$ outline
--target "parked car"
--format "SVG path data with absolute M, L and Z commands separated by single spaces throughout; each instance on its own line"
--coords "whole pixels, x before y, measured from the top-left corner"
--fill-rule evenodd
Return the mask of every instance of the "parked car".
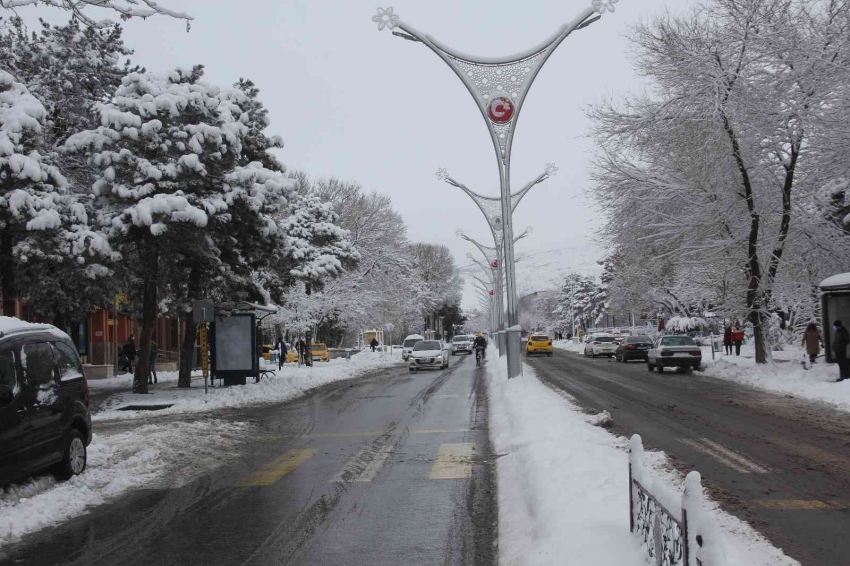
M 32 324 L 8 317 L 0 317 L 0 487 L 43 470 L 49 470 L 62 480 L 85 471 L 87 459 L 87 447 L 92 439 L 92 425 L 90 413 L 90 396 L 87 382 L 77 350 L 69 336 L 52 325 Z
M 611 357 L 615 355 L 617 346 L 614 341 L 614 336 L 606 333 L 596 333 L 589 335 L 585 342 L 584 351 L 584 355 L 592 357 L 603 356 L 607 356 Z
M 402 357 L 403 361 L 408 361 L 412 350 L 415 345 L 420 341 L 424 340 L 424 336 L 416 334 L 412 334 L 407 336 L 404 340 L 402 344 Z
M 474 336 L 470 335 L 457 335 L 453 337 L 451 344 L 451 354 L 456 355 L 461 353 L 465 353 L 469 354 L 473 353 L 473 348 Z
M 297 363 L 299 358 L 298 352 L 294 348 L 291 344 L 287 343 L 286 345 L 287 351 L 286 357 L 288 362 Z
M 326 344 L 322 343 L 312 343 L 310 349 L 312 360 L 315 361 L 330 362 L 330 356 L 329 351 Z
M 275 345 L 267 344 L 266 345 L 262 345 L 262 350 L 263 358 L 266 362 L 271 360 L 271 352 L 275 349 L 274 346 Z
M 529 336 L 526 343 L 526 355 L 529 356 L 533 354 L 544 354 L 552 357 L 553 351 L 552 340 L 548 335 L 540 333 L 534 333 Z
M 449 363 L 450 349 L 448 345 L 436 340 L 420 340 L 413 347 L 410 355 L 409 370 L 413 372 L 419 369 L 433 368 L 440 369 L 445 369 L 449 367 Z
M 655 343 L 648 353 L 647 360 L 647 369 L 651 371 L 656 368 L 659 373 L 663 372 L 664 367 L 675 367 L 685 369 L 689 371 L 700 368 L 701 362 L 701 351 L 692 338 L 687 336 L 661 336 Z
M 634 359 L 647 360 L 647 355 L 653 344 L 652 339 L 648 336 L 637 335 L 635 336 L 626 336 L 616 350 L 615 355 L 616 360 L 620 362 L 627 362 Z

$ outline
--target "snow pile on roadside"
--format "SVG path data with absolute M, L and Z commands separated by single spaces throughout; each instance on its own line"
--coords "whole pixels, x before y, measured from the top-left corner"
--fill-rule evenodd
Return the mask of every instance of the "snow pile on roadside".
M 311 367 L 287 364 L 272 377 L 257 383 L 250 382 L 243 386 L 209 388 L 209 393 L 205 395 L 203 386 L 196 383 L 189 389 L 165 388 L 158 384 L 151 387 L 152 394 L 144 395 L 129 393 L 117 394 L 108 401 L 106 410 L 92 416 L 94 421 L 137 418 L 151 415 L 150 411 L 121 411 L 117 409 L 130 405 L 173 405 L 166 409 L 155 411 L 157 416 L 181 413 L 203 412 L 218 409 L 285 402 L 300 396 L 312 389 L 333 382 L 353 378 L 375 370 L 401 365 L 400 355 L 393 355 L 376 352 L 362 352 L 347 360 L 342 358 L 323 363 L 317 362 Z
M 838 367 L 834 364 L 827 364 L 822 357 L 808 371 L 802 366 L 803 354 L 802 350 L 795 348 L 773 353 L 773 362 L 763 365 L 755 364 L 753 346 L 745 346 L 742 350 L 742 356 L 723 356 L 716 353 L 715 361 L 711 359 L 711 351 L 707 347 L 703 351 L 703 361 L 707 375 L 766 390 L 784 393 L 807 399 L 831 403 L 841 410 L 850 411 L 850 381 L 835 383 L 838 376 Z
M 494 351 L 488 356 L 490 411 L 490 433 L 496 453 L 504 454 L 497 463 L 500 518 L 499 537 L 501 564 L 531 566 L 562 566 L 567 556 L 570 564 L 593 566 L 646 566 L 646 551 L 629 531 L 628 504 L 628 440 L 614 436 L 594 424 L 606 418 L 586 415 L 566 397 L 543 385 L 529 366 L 524 365 L 524 376 L 507 381 L 506 366 Z M 715 511 L 723 535 L 728 566 L 793 566 L 797 563 L 772 546 L 747 525 L 731 515 Z M 668 466 L 664 453 L 650 452 L 645 454 L 649 473 L 667 494 L 680 493 L 684 481 Z
M 575 343 L 571 340 L 557 340 L 553 342 L 553 348 L 558 349 L 564 350 L 575 353 L 583 354 L 584 350 L 584 343 Z
M 160 425 L 147 425 L 129 432 L 111 435 L 95 435 L 88 449 L 87 470 L 65 482 L 58 482 L 49 474 L 35 477 L 0 490 L 0 547 L 42 528 L 60 523 L 85 512 L 88 507 L 101 504 L 131 489 L 155 487 L 170 478 L 181 481 L 189 481 L 191 474 L 217 467 L 227 459 L 236 457 L 235 448 L 240 439 L 246 437 L 250 431 L 249 425 L 218 420 L 206 420 L 195 422 L 176 422 Z

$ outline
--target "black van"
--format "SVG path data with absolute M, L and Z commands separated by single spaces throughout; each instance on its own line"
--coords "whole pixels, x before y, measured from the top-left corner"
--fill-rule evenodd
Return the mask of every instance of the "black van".
M 89 390 L 80 359 L 72 341 L 65 333 L 50 325 L 32 324 L 2 316 L 0 327 L 0 486 L 47 469 L 62 480 L 85 471 L 86 464 L 86 449 L 92 438 Z

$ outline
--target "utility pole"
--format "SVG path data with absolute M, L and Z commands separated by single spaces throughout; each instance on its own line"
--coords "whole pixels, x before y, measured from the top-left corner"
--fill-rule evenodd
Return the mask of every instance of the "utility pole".
M 508 377 L 515 377 L 521 374 L 520 328 L 518 324 L 516 279 L 512 214 L 518 203 L 531 187 L 555 173 L 554 164 L 548 167 L 545 173 L 516 193 L 511 193 L 511 150 L 518 117 L 523 103 L 532 84 L 545 63 L 560 44 L 573 32 L 586 27 L 599 19 L 605 11 L 614 11 L 614 4 L 619 0 L 592 0 L 590 6 L 582 11 L 576 19 L 560 27 L 557 32 L 542 44 L 516 55 L 502 58 L 468 56 L 449 47 L 401 20 L 392 7 L 378 8 L 378 12 L 372 19 L 378 26 L 379 31 L 387 28 L 395 36 L 427 46 L 453 70 L 472 96 L 488 128 L 496 154 L 500 181 L 500 198 L 486 197 L 473 192 L 451 179 L 444 169 L 438 170 L 438 177 L 464 190 L 478 205 L 488 222 L 496 240 L 497 233 L 501 236 L 506 292 L 506 326 L 507 338 Z

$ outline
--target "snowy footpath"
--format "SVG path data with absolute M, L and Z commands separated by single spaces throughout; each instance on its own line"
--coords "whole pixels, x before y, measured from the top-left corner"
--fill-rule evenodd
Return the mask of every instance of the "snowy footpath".
M 332 382 L 353 378 L 375 370 L 400 365 L 400 355 L 361 352 L 349 360 L 339 359 L 310 368 L 289 364 L 269 379 L 243 386 L 210 389 L 208 396 L 204 394 L 203 382 L 193 381 L 191 389 L 176 389 L 177 372 L 164 373 L 150 395 L 136 395 L 120 391 L 132 387 L 132 375 L 127 375 L 105 380 L 89 380 L 92 392 L 115 391 L 104 411 L 93 415 L 94 435 L 88 450 L 87 471 L 65 482 L 58 482 L 49 474 L 33 477 L 0 490 L 0 562 L 3 557 L 3 547 L 25 535 L 80 515 L 90 507 L 104 503 L 133 489 L 165 487 L 177 487 L 238 457 L 238 447 L 252 433 L 250 424 L 214 418 L 215 414 L 201 414 L 218 409 L 284 402 L 301 396 L 312 389 Z M 170 408 L 157 411 L 117 411 L 123 405 L 172 404 Z M 104 422 L 172 415 L 163 422 L 137 423 L 131 428 L 119 422 Z
M 163 372 L 159 377 L 159 383 L 150 387 L 151 393 L 144 395 L 130 393 L 133 377 L 129 374 L 105 380 L 90 380 L 90 386 L 93 392 L 122 389 L 126 392 L 115 393 L 93 417 L 94 422 L 111 420 L 143 418 L 152 415 L 151 411 L 120 410 L 130 406 L 171 405 L 164 409 L 153 412 L 156 416 L 212 411 L 219 409 L 285 402 L 303 395 L 310 390 L 332 382 L 353 378 L 373 371 L 401 365 L 400 351 L 394 355 L 377 352 L 361 352 L 348 360 L 341 358 L 325 362 L 317 362 L 311 367 L 288 363 L 279 371 L 276 366 L 266 366 L 275 372 L 257 383 L 250 380 L 245 386 L 219 387 L 211 388 L 205 393 L 202 381 L 193 379 L 191 389 L 179 389 L 175 387 L 177 372 Z
M 605 414 L 593 416 L 584 414 L 569 397 L 542 384 L 529 366 L 525 365 L 523 377 L 508 380 L 505 362 L 491 347 L 487 362 L 490 404 L 490 435 L 496 452 L 501 455 L 497 465 L 498 484 L 500 565 L 508 566 L 646 566 L 649 560 L 637 537 L 629 532 L 628 440 L 611 434 L 601 427 L 610 417 Z M 739 519 L 707 504 L 706 515 L 715 519 L 721 532 L 725 566 L 798 566 L 797 562 L 787 557 Z M 663 452 L 646 452 L 646 471 L 653 484 L 668 493 L 682 494 L 684 478 L 670 467 Z
M 764 365 L 755 364 L 753 345 L 743 345 L 741 356 L 727 355 L 715 353 L 713 360 L 710 347 L 701 347 L 705 374 L 714 377 L 739 383 L 747 386 L 790 395 L 809 400 L 829 403 L 841 410 L 850 411 L 850 381 L 835 383 L 838 376 L 838 367 L 834 364 L 827 364 L 822 356 L 809 370 L 802 365 L 804 359 L 803 350 L 794 346 L 772 353 L 772 361 Z M 584 345 L 565 341 L 554 342 L 555 348 L 582 355 Z

